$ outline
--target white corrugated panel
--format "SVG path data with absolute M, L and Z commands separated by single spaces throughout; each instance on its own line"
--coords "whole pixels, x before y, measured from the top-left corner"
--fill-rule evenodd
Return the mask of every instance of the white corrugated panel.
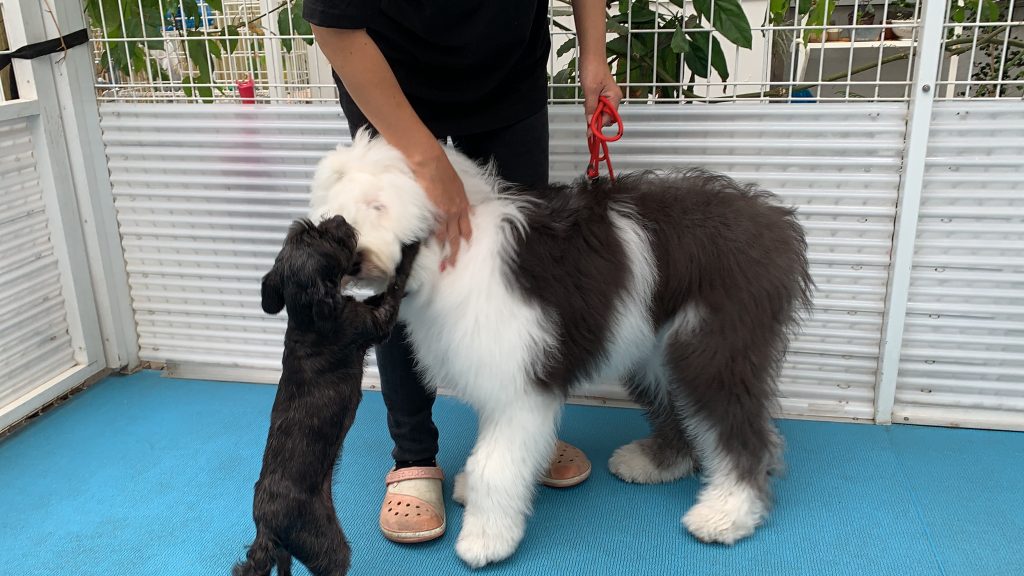
M 307 213 L 309 185 L 316 163 L 325 152 L 349 137 L 339 107 L 324 106 L 162 105 L 104 104 L 101 108 L 102 126 L 140 340 L 140 358 L 158 363 L 240 369 L 261 380 L 272 379 L 279 370 L 285 320 L 281 317 L 269 317 L 260 308 L 260 278 L 269 270 L 290 222 Z
M 615 170 L 699 166 L 725 173 L 741 181 L 754 182 L 780 195 L 783 202 L 797 206 L 808 236 L 810 264 L 817 287 L 814 313 L 791 346 L 780 384 L 783 410 L 787 415 L 871 419 L 886 285 L 905 130 L 906 104 L 804 104 L 656 105 L 624 108 L 625 138 L 611 145 Z M 552 117 L 552 179 L 568 179 L 580 174 L 588 155 L 582 139 L 582 115 L 578 109 L 559 109 Z
M 265 316 L 259 308 L 259 277 L 269 268 L 290 220 L 305 213 L 309 180 L 319 155 L 347 137 L 347 128 L 336 106 L 153 105 L 105 104 L 100 111 L 139 329 L 142 359 L 153 361 L 275 371 L 279 366 L 282 320 Z M 801 207 L 801 217 L 809 232 L 814 276 L 819 285 L 817 313 L 794 344 L 783 376 L 783 406 L 790 415 L 870 418 L 884 293 L 905 122 L 905 105 L 811 105 L 632 106 L 624 113 L 629 137 L 612 146 L 616 169 L 699 165 L 760 183 Z M 577 107 L 552 107 L 552 179 L 566 180 L 581 175 L 586 159 L 581 110 Z M 594 392 L 615 398 L 620 392 L 600 386 Z
M 33 151 L 33 142 L 26 118 L 0 122 L 0 408 L 75 365 L 57 261 L 53 249 Z
M 1024 102 L 974 102 L 936 102 L 931 130 L 916 247 L 894 411 L 894 421 L 933 424 L 1024 429 Z

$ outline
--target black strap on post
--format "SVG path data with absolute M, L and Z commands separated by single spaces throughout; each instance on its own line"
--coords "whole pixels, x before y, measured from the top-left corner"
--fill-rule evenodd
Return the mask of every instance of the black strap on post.
M 10 64 L 12 59 L 32 59 L 64 51 L 88 42 L 89 38 L 87 29 L 84 28 L 60 37 L 26 45 L 7 54 L 0 54 L 0 70 L 4 69 Z

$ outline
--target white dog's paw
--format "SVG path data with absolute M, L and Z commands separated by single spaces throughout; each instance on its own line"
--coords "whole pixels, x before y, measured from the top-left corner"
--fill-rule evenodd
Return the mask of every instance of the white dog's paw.
M 454 478 L 452 497 L 455 502 L 460 505 L 465 506 L 466 502 L 466 482 L 467 482 L 464 471 L 460 471 Z
M 515 523 L 504 517 L 495 521 L 495 518 L 476 519 L 468 515 L 464 517 L 463 527 L 458 537 L 455 549 L 458 556 L 471 568 L 477 568 L 506 559 L 514 553 L 524 535 L 524 522 Z
M 701 541 L 731 545 L 753 533 L 755 529 L 762 521 L 766 513 L 765 504 L 753 489 L 743 485 L 717 486 L 712 484 L 705 487 L 698 496 L 698 502 L 682 517 L 682 523 L 690 533 Z
M 685 456 L 678 457 L 660 466 L 652 458 L 652 441 L 648 439 L 640 439 L 617 449 L 610 458 L 608 465 L 611 472 L 623 481 L 634 483 L 649 484 L 663 483 L 677 480 L 690 474 L 694 471 L 694 463 L 691 457 Z

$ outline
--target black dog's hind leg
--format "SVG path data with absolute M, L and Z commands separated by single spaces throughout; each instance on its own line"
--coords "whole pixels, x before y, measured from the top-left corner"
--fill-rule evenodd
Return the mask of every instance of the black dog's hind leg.
M 292 560 L 292 555 L 287 551 L 279 547 L 277 555 L 277 576 L 292 576 L 291 566 Z
M 267 531 L 257 527 L 257 536 L 247 552 L 245 561 L 237 564 L 232 571 L 232 576 L 269 576 L 273 567 L 276 556 L 279 573 L 283 576 L 287 576 L 290 571 L 281 573 L 281 554 L 288 555 L 274 544 Z
M 301 515 L 304 520 L 298 528 L 288 536 L 286 545 L 289 552 L 297 559 L 306 566 L 313 576 L 344 576 L 348 571 L 350 564 L 350 548 L 339 523 L 333 505 L 330 501 L 330 493 L 326 492 Z

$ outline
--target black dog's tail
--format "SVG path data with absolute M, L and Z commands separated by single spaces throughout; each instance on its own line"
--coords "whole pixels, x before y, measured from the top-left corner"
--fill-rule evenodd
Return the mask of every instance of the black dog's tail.
M 279 576 L 290 576 L 291 556 L 284 550 L 276 546 L 263 531 L 258 530 L 256 538 L 247 553 L 246 560 L 235 565 L 232 571 L 232 576 L 269 576 L 274 565 L 276 562 Z

